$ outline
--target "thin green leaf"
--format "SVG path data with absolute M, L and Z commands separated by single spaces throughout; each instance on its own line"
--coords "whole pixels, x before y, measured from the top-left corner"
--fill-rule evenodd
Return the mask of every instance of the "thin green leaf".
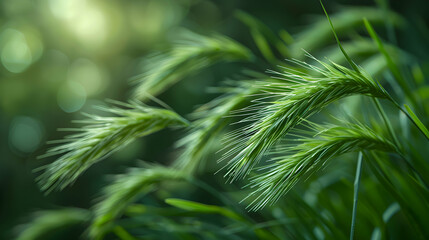
M 354 235 L 356 222 L 357 208 L 358 200 L 358 196 L 360 185 L 360 180 L 362 169 L 362 163 L 363 157 L 362 152 L 359 152 L 359 156 L 358 156 L 356 172 L 354 186 L 353 208 L 353 210 L 350 236 L 350 240 L 352 240 L 354 239 Z
M 322 0 L 320 0 L 320 3 L 325 14 L 328 20 L 335 38 L 338 45 L 341 50 L 341 51 L 345 57 L 347 61 L 356 72 L 357 73 L 361 72 L 360 71 L 358 67 L 351 59 L 348 55 L 347 53 L 342 46 L 337 35 L 332 22 L 322 2 Z
M 270 47 L 270 43 L 274 45 L 279 52 L 285 57 L 291 57 L 288 49 L 284 42 L 283 42 L 265 25 L 257 19 L 250 15 L 242 11 L 238 11 L 234 14 L 238 19 L 248 26 L 254 41 L 260 51 L 266 60 L 272 63 L 276 63 L 278 60 Z M 288 34 L 284 30 L 283 34 Z
M 166 203 L 172 206 L 188 211 L 192 211 L 202 213 L 204 213 L 219 214 L 231 219 L 238 221 L 245 221 L 245 219 L 239 215 L 226 208 L 224 208 L 219 206 L 211 205 L 204 204 L 192 201 L 180 199 L 179 199 L 170 198 L 165 200 Z
M 404 104 L 404 108 L 405 107 L 409 117 L 411 118 L 413 122 L 418 128 L 425 136 L 429 141 L 429 132 L 428 130 L 416 115 L 411 109 L 408 105 Z
M 403 77 L 398 67 L 388 53 L 385 48 L 384 45 L 373 28 L 369 21 L 365 18 L 363 20 L 366 28 L 371 37 L 378 47 L 379 50 L 383 55 L 390 70 L 393 74 L 395 78 L 398 82 L 401 87 L 405 92 L 408 97 L 412 100 L 415 105 L 416 101 L 409 86 L 409 84 Z

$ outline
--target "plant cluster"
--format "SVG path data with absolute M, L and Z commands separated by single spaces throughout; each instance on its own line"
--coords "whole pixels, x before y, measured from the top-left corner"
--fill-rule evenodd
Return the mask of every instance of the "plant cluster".
M 122 239 L 157 238 L 176 239 L 217 239 L 221 237 L 232 239 L 258 238 L 263 239 L 338 239 L 353 238 L 356 233 L 359 238 L 385 239 L 397 234 L 415 239 L 426 239 L 429 235 L 426 225 L 429 221 L 429 166 L 424 152 L 429 140 L 429 133 L 427 129 L 429 109 L 419 91 L 425 85 L 419 62 L 393 44 L 380 39 L 371 24 L 399 27 L 406 21 L 388 9 L 352 7 L 344 10 L 307 28 L 294 39 L 285 29 L 276 34 L 258 20 L 243 12 L 237 12 L 236 17 L 248 26 L 256 48 L 253 52 L 247 47 L 225 36 L 218 35 L 206 36 L 186 31 L 183 40 L 173 44 L 169 50 L 149 56 L 145 72 L 134 79 L 135 93 L 129 103 L 112 102 L 114 106 L 100 108 L 112 116 L 87 115 L 88 119 L 77 122 L 85 126 L 66 130 L 78 133 L 52 143 L 58 144 L 42 157 L 59 156 L 55 161 L 41 168 L 42 173 L 39 178 L 41 189 L 46 192 L 67 187 L 89 168 L 136 139 L 170 127 L 185 129 L 184 137 L 176 142 L 177 156 L 170 166 L 143 163 L 115 177 L 112 183 L 104 188 L 101 196 L 90 210 L 68 208 L 40 212 L 22 231 L 17 239 L 31 239 L 57 228 L 79 223 L 89 227 L 85 234 L 93 240 L 114 237 Z M 217 86 L 218 97 L 196 109 L 187 120 L 156 99 L 156 96 L 177 82 L 214 64 L 223 61 L 264 61 L 272 65 L 267 73 L 243 72 L 240 80 L 228 80 L 221 86 Z M 189 199 L 179 199 L 171 185 L 179 182 L 195 188 L 216 198 L 217 205 L 203 203 Z M 205 182 L 203 176 L 215 173 L 223 174 L 228 182 L 221 191 Z M 303 50 L 318 54 L 335 38 L 342 55 L 340 59 L 337 51 L 323 51 L 327 60 L 319 60 Z M 338 39 L 364 26 L 368 34 L 353 34 L 342 44 Z M 215 170 L 206 167 L 214 155 L 219 159 Z M 253 212 L 246 212 L 237 202 L 242 200 Z M 356 163 L 356 177 L 348 174 Z M 163 108 L 148 106 L 152 102 L 161 104 Z M 44 221 L 50 216 L 57 221 Z M 359 66 L 352 60 L 359 59 Z M 158 203 L 151 204 L 148 198 Z M 244 190 L 239 189 L 244 182 Z M 399 230 L 398 225 L 406 226 Z

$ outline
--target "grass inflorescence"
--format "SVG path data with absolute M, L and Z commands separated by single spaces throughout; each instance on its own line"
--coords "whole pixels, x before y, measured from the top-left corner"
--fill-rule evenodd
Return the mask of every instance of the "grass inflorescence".
M 252 57 L 251 52 L 245 47 L 239 43 L 225 36 L 220 35 L 206 36 L 195 33 L 189 31 L 185 31 L 181 40 L 176 43 L 174 47 L 165 52 L 160 52 L 154 53 L 145 60 L 143 69 L 144 73 L 134 78 L 133 81 L 136 86 L 133 96 L 135 98 L 143 100 L 150 96 L 155 96 L 162 92 L 170 86 L 185 77 L 201 70 L 217 62 L 224 61 L 249 61 Z
M 87 114 L 88 119 L 75 122 L 86 125 L 80 128 L 62 129 L 66 131 L 79 132 L 60 140 L 50 142 L 59 145 L 48 150 L 47 153 L 41 156 L 42 158 L 60 155 L 58 159 L 52 163 L 43 167 L 45 171 L 39 178 L 41 189 L 48 192 L 57 189 L 62 189 L 75 181 L 77 177 L 92 165 L 100 161 L 108 156 L 112 153 L 119 150 L 137 138 L 156 132 L 168 126 L 184 126 L 189 123 L 177 114 L 169 110 L 150 107 L 137 102 L 125 103 L 115 102 L 116 106 L 108 107 L 99 107 L 100 110 L 117 116 L 106 117 Z
M 115 181 L 111 184 L 104 188 L 102 198 L 94 207 L 94 218 L 89 230 L 89 236 L 93 239 L 100 239 L 110 230 L 115 219 L 121 216 L 126 207 L 138 197 L 153 190 L 155 184 L 165 181 L 174 181 L 183 180 L 187 178 L 186 174 L 175 169 L 154 165 L 147 165 L 139 168 L 133 168 L 126 172 L 126 173 L 115 176 Z
M 56 161 L 41 168 L 44 172 L 38 178 L 42 190 L 48 192 L 69 186 L 87 169 L 137 139 L 169 127 L 184 127 L 183 136 L 175 143 L 176 151 L 161 157 L 158 164 L 145 164 L 115 176 L 113 181 L 101 191 L 101 195 L 90 210 L 62 209 L 42 212 L 21 234 L 22 239 L 35 238 L 65 225 L 87 224 L 87 236 L 92 239 L 114 238 L 127 239 L 143 238 L 182 239 L 227 237 L 233 239 L 338 239 L 371 237 L 388 238 L 393 225 L 407 223 L 409 238 L 424 239 L 429 235 L 424 224 L 428 222 L 428 165 L 423 153 L 427 143 L 421 140 L 429 137 L 426 115 L 420 96 L 424 90 L 410 86 L 406 67 L 400 65 L 411 59 L 410 55 L 393 44 L 381 40 L 370 23 L 383 24 L 388 17 L 391 27 L 402 26 L 404 19 L 387 9 L 354 7 L 344 9 L 330 18 L 322 5 L 328 21 L 317 22 L 294 36 L 283 30 L 277 34 L 257 19 L 241 11 L 234 15 L 249 28 L 255 49 L 250 49 L 238 42 L 220 34 L 202 35 L 187 31 L 167 49 L 146 57 L 142 74 L 134 78 L 135 87 L 131 99 L 152 100 L 168 109 L 157 108 L 132 100 L 128 103 L 114 102 L 112 106 L 99 108 L 104 116 L 86 114 L 87 119 L 76 122 L 84 126 L 64 130 L 76 133 L 51 143 L 58 144 L 41 157 L 57 157 Z M 240 78 L 215 87 L 218 95 L 189 114 L 191 123 L 184 119 L 155 97 L 179 81 L 219 62 L 242 61 L 252 62 L 258 56 L 260 61 L 271 65 L 272 69 L 263 74 L 256 74 L 250 70 L 240 72 Z M 331 104 L 346 108 L 347 118 L 332 117 L 324 124 L 317 123 Z M 163 181 L 177 187 L 179 182 L 192 186 L 181 192 L 165 189 L 157 194 L 149 194 L 164 187 Z M 217 185 L 215 171 L 224 173 L 231 185 Z M 329 54 L 327 59 L 322 61 L 301 49 Z M 244 198 L 249 204 L 247 208 L 262 214 L 247 213 L 237 203 Z M 356 30 L 365 26 L 373 42 Z M 336 165 L 321 175 L 314 174 L 331 163 Z M 219 165 L 215 168 L 204 160 L 217 158 Z M 357 162 L 354 184 L 351 172 L 353 160 Z M 340 51 L 327 51 L 335 41 Z M 425 78 L 420 70 L 418 83 L 422 85 Z M 340 40 L 349 35 L 343 48 Z M 375 107 L 366 105 L 372 99 Z M 59 223 L 59 217 L 64 217 L 64 224 Z M 284 61 L 277 56 L 293 59 Z M 301 60 L 307 55 L 307 62 Z
M 232 180 L 243 178 L 255 167 L 261 158 L 280 138 L 284 136 L 304 119 L 318 112 L 331 103 L 352 95 L 364 95 L 379 98 L 388 98 L 387 92 L 374 80 L 362 70 L 359 72 L 334 63 L 327 63 L 320 61 L 316 61 L 321 65 L 320 67 L 296 60 L 292 60 L 299 65 L 308 71 L 307 73 L 288 68 L 284 68 L 284 72 L 270 72 L 276 75 L 276 78 L 282 80 L 282 82 L 268 84 L 262 87 L 266 93 L 268 99 L 263 107 L 256 111 L 252 109 L 244 121 L 251 123 L 239 130 L 237 135 L 228 140 L 230 145 L 235 146 L 223 158 L 233 157 L 227 163 L 228 169 L 227 176 Z M 259 102 L 257 106 L 261 106 Z
M 376 150 L 388 152 L 395 152 L 396 148 L 392 142 L 386 137 L 381 135 L 373 130 L 369 127 L 360 123 L 353 124 L 346 122 L 345 126 L 337 125 L 318 125 L 311 122 L 311 126 L 314 136 L 304 136 L 296 140 L 299 143 L 279 146 L 271 153 L 279 156 L 272 158 L 273 163 L 263 167 L 264 172 L 259 174 L 251 179 L 249 187 L 255 190 L 248 196 L 255 196 L 250 206 L 252 210 L 258 210 L 267 205 L 272 205 L 288 192 L 298 181 L 306 178 L 327 164 L 332 159 L 346 153 L 368 150 Z

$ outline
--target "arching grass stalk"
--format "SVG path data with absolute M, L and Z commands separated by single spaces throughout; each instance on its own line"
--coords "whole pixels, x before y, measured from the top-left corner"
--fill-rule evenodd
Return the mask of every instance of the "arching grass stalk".
M 16 240 L 26 240 L 43 239 L 60 229 L 63 229 L 88 222 L 89 222 L 91 217 L 91 213 L 89 210 L 78 208 L 65 208 L 61 209 L 39 211 L 34 213 L 32 221 L 27 224 L 19 226 L 15 229 L 19 234 Z
M 200 188 L 219 200 L 230 209 L 232 209 L 240 215 L 240 219 L 249 223 L 252 221 L 241 208 L 239 208 L 229 199 L 221 193 L 209 185 L 202 181 L 193 177 L 187 172 L 176 169 L 171 167 L 167 167 L 159 165 L 152 165 L 144 164 L 140 167 L 132 168 L 124 174 L 116 175 L 113 183 L 104 188 L 99 202 L 95 204 L 93 208 L 94 216 L 88 232 L 89 236 L 93 239 L 102 239 L 109 231 L 116 231 L 111 227 L 115 226 L 115 221 L 121 217 L 129 205 L 144 195 L 154 190 L 158 184 L 170 181 L 185 181 Z
M 143 100 L 147 98 L 147 95 L 155 96 L 162 92 L 170 86 L 186 76 L 190 75 L 218 62 L 225 61 L 239 61 L 237 60 L 249 61 L 252 57 L 252 53 L 245 47 L 239 43 L 225 36 L 219 35 L 207 36 L 201 35 L 188 31 L 183 31 L 183 38 L 172 47 L 168 51 L 154 54 L 146 59 L 143 69 L 144 73 L 136 77 L 132 80 L 137 86 L 132 97 Z
M 364 23 L 369 33 L 373 39 L 377 44 L 380 51 L 383 55 L 390 69 L 394 74 L 397 80 L 401 86 L 405 89 L 405 93 L 409 96 L 414 104 L 417 105 L 416 101 L 413 94 L 411 94 L 408 86 L 402 76 L 398 68 L 393 61 L 385 49 L 381 41 L 378 37 L 368 20 L 364 17 Z M 429 141 L 429 132 L 425 126 L 421 122 L 418 118 L 407 105 L 405 105 L 407 112 L 386 92 L 387 99 L 391 101 L 401 112 L 403 112 L 425 136 Z M 342 46 L 341 42 L 339 40 L 332 22 L 321 0 L 319 1 L 325 14 L 330 24 L 332 32 L 336 40 L 338 46 L 346 59 L 358 75 L 362 75 L 360 68 L 353 62 L 347 53 Z
M 211 145 L 216 138 L 225 126 L 233 119 L 229 117 L 230 112 L 236 109 L 249 100 L 248 96 L 256 93 L 259 89 L 254 87 L 249 81 L 241 81 L 237 83 L 230 83 L 234 85 L 227 88 L 227 93 L 202 106 L 193 113 L 193 116 L 196 120 L 192 123 L 187 135 L 176 143 L 177 148 L 183 148 L 182 152 L 178 159 L 175 161 L 173 166 L 183 171 L 193 173 L 199 166 L 203 165 L 203 160 L 210 153 Z
M 318 112 L 331 103 L 348 96 L 355 95 L 365 95 L 378 98 L 388 98 L 389 96 L 386 91 L 361 69 L 357 72 L 353 70 L 334 63 L 326 63 L 313 58 L 322 66 L 320 67 L 296 60 L 291 61 L 304 68 L 308 73 L 301 72 L 288 68 L 284 68 L 284 72 L 271 72 L 282 82 L 276 83 L 269 83 L 261 88 L 266 94 L 257 104 L 247 109 L 249 116 L 240 122 L 252 122 L 240 129 L 226 141 L 232 148 L 222 157 L 229 160 L 226 166 L 228 170 L 226 174 L 231 181 L 243 178 L 255 167 L 261 158 L 280 138 L 284 136 L 304 119 Z
M 108 156 L 112 153 L 124 147 L 135 139 L 158 131 L 169 126 L 183 126 L 188 124 L 187 121 L 172 111 L 168 110 L 150 107 L 136 102 L 126 103 L 115 102 L 116 106 L 110 107 L 98 107 L 102 111 L 116 115 L 111 117 L 105 117 L 87 114 L 88 119 L 74 122 L 87 125 L 81 128 L 62 129 L 66 131 L 79 132 L 63 139 L 50 142 L 59 145 L 48 150 L 41 158 L 61 155 L 57 160 L 50 164 L 37 170 L 45 170 L 43 174 L 39 176 L 38 180 L 42 190 L 49 192 L 55 189 L 62 189 L 75 181 L 78 177 L 81 174 L 92 165 L 100 161 Z
M 304 136 L 297 140 L 301 143 L 297 145 L 287 145 L 280 147 L 274 153 L 280 156 L 273 158 L 274 163 L 261 168 L 265 172 L 250 179 L 249 187 L 255 189 L 248 197 L 253 196 L 255 197 L 250 204 L 250 209 L 255 211 L 260 209 L 267 205 L 271 205 L 276 202 L 294 186 L 297 182 L 314 173 L 328 163 L 328 161 L 343 154 L 365 150 L 376 150 L 390 152 L 395 152 L 396 149 L 393 143 L 385 137 L 380 135 L 367 126 L 360 123 L 353 124 L 347 122 L 345 126 L 329 125 L 319 125 L 312 123 L 311 127 L 316 134 L 314 137 Z
M 362 169 L 363 156 L 362 152 L 359 152 L 359 156 L 358 156 L 356 172 L 354 184 L 354 193 L 353 208 L 352 219 L 350 235 L 350 240 L 352 240 L 354 239 L 354 235 L 356 222 L 357 208 L 358 200 L 358 196 L 360 185 L 360 180 Z
M 150 192 L 157 183 L 168 181 L 186 180 L 188 175 L 175 169 L 156 165 L 146 165 L 141 168 L 133 168 L 124 174 L 117 175 L 115 181 L 110 185 L 104 188 L 102 197 L 99 203 L 94 206 L 94 218 L 88 232 L 91 239 L 102 239 L 105 234 L 110 231 L 116 219 L 121 216 L 126 207 L 135 200 L 138 196 Z

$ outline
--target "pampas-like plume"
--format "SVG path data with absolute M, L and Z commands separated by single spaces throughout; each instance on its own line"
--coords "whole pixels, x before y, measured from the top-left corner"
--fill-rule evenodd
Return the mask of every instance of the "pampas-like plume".
M 144 99 L 148 96 L 155 96 L 163 91 L 168 87 L 186 76 L 196 72 L 204 68 L 220 61 L 250 60 L 252 56 L 251 52 L 245 47 L 239 43 L 225 36 L 220 35 L 216 35 L 209 37 L 186 31 L 184 39 L 176 44 L 168 51 L 164 53 L 160 53 L 153 55 L 146 60 L 144 68 L 144 73 L 132 80 L 138 84 L 133 96 L 138 99 Z
M 75 181 L 77 177 L 92 165 L 108 156 L 112 153 L 122 148 L 137 138 L 156 132 L 168 126 L 174 126 L 187 125 L 187 121 L 175 113 L 169 110 L 154 108 L 134 102 L 127 104 L 125 103 L 115 102 L 117 106 L 107 108 L 102 106 L 98 109 L 117 115 L 114 117 L 105 117 L 86 114 L 89 119 L 75 122 L 88 125 L 81 128 L 63 129 L 67 131 L 74 131 L 79 133 L 71 135 L 61 140 L 51 142 L 62 144 L 47 151 L 48 152 L 40 157 L 48 157 L 57 155 L 61 155 L 56 161 L 46 166 L 42 167 L 46 171 L 39 178 L 41 189 L 48 192 L 55 189 L 62 189 Z M 119 106 L 126 107 L 121 109 Z
M 76 225 L 80 225 L 81 224 L 89 221 L 91 217 L 91 212 L 85 209 L 73 208 L 63 208 L 65 209 L 49 210 L 39 211 L 34 213 L 32 221 L 24 225 L 18 226 L 15 230 L 20 233 L 17 235 L 16 240 L 27 240 L 44 239 L 51 234 L 59 229 L 62 229 Z
M 248 96 L 257 92 L 258 88 L 253 87 L 252 83 L 245 81 L 232 83 L 234 86 L 229 87 L 226 94 L 202 106 L 194 113 L 193 117 L 197 119 L 193 123 L 187 135 L 177 142 L 177 147 L 183 148 L 182 153 L 174 164 L 174 167 L 190 173 L 194 172 L 201 163 L 204 157 L 206 157 L 210 151 L 211 145 L 213 141 L 232 118 L 229 117 L 231 111 L 235 110 L 240 107 L 243 103 L 249 101 Z
M 271 72 L 285 82 L 268 84 L 264 87 L 267 94 L 265 102 L 265 106 L 261 107 L 261 103 L 257 103 L 256 107 L 250 109 L 249 116 L 241 122 L 252 122 L 235 132 L 227 141 L 228 145 L 233 147 L 222 157 L 229 160 L 225 167 L 229 167 L 226 175 L 233 181 L 245 177 L 258 163 L 261 158 L 280 138 L 284 136 L 304 119 L 319 111 L 329 104 L 345 97 L 359 94 L 379 98 L 390 98 L 387 92 L 362 69 L 358 72 L 334 63 L 327 63 L 317 60 L 322 67 L 314 66 L 298 60 L 293 61 L 310 72 L 305 73 L 286 68 L 284 72 Z M 255 108 L 261 109 L 255 112 Z
M 273 204 L 281 198 L 285 194 L 299 181 L 315 172 L 325 165 L 331 159 L 346 153 L 364 150 L 377 150 L 389 152 L 396 152 L 396 148 L 393 143 L 367 126 L 359 123 L 357 124 L 348 123 L 344 126 L 330 125 L 325 126 L 321 125 L 317 125 L 313 123 L 312 128 L 317 134 L 312 137 L 303 137 L 297 141 L 301 143 L 297 145 L 286 145 L 275 151 L 282 156 L 273 158 L 274 163 L 264 167 L 265 172 L 259 174 L 251 179 L 249 186 L 256 189 L 248 196 L 256 196 L 250 205 L 252 210 L 257 210 L 263 208 L 264 206 Z
M 150 166 L 144 166 L 144 168 L 132 168 L 125 174 L 116 175 L 116 180 L 110 185 L 103 190 L 103 196 L 100 202 L 95 205 L 94 214 L 95 214 L 93 222 L 89 230 L 90 239 L 101 239 L 105 233 L 109 230 L 114 220 L 121 215 L 127 206 L 141 194 L 149 192 L 152 188 L 154 184 L 164 181 L 179 180 L 185 180 L 187 175 L 176 169 L 161 166 L 154 165 Z

